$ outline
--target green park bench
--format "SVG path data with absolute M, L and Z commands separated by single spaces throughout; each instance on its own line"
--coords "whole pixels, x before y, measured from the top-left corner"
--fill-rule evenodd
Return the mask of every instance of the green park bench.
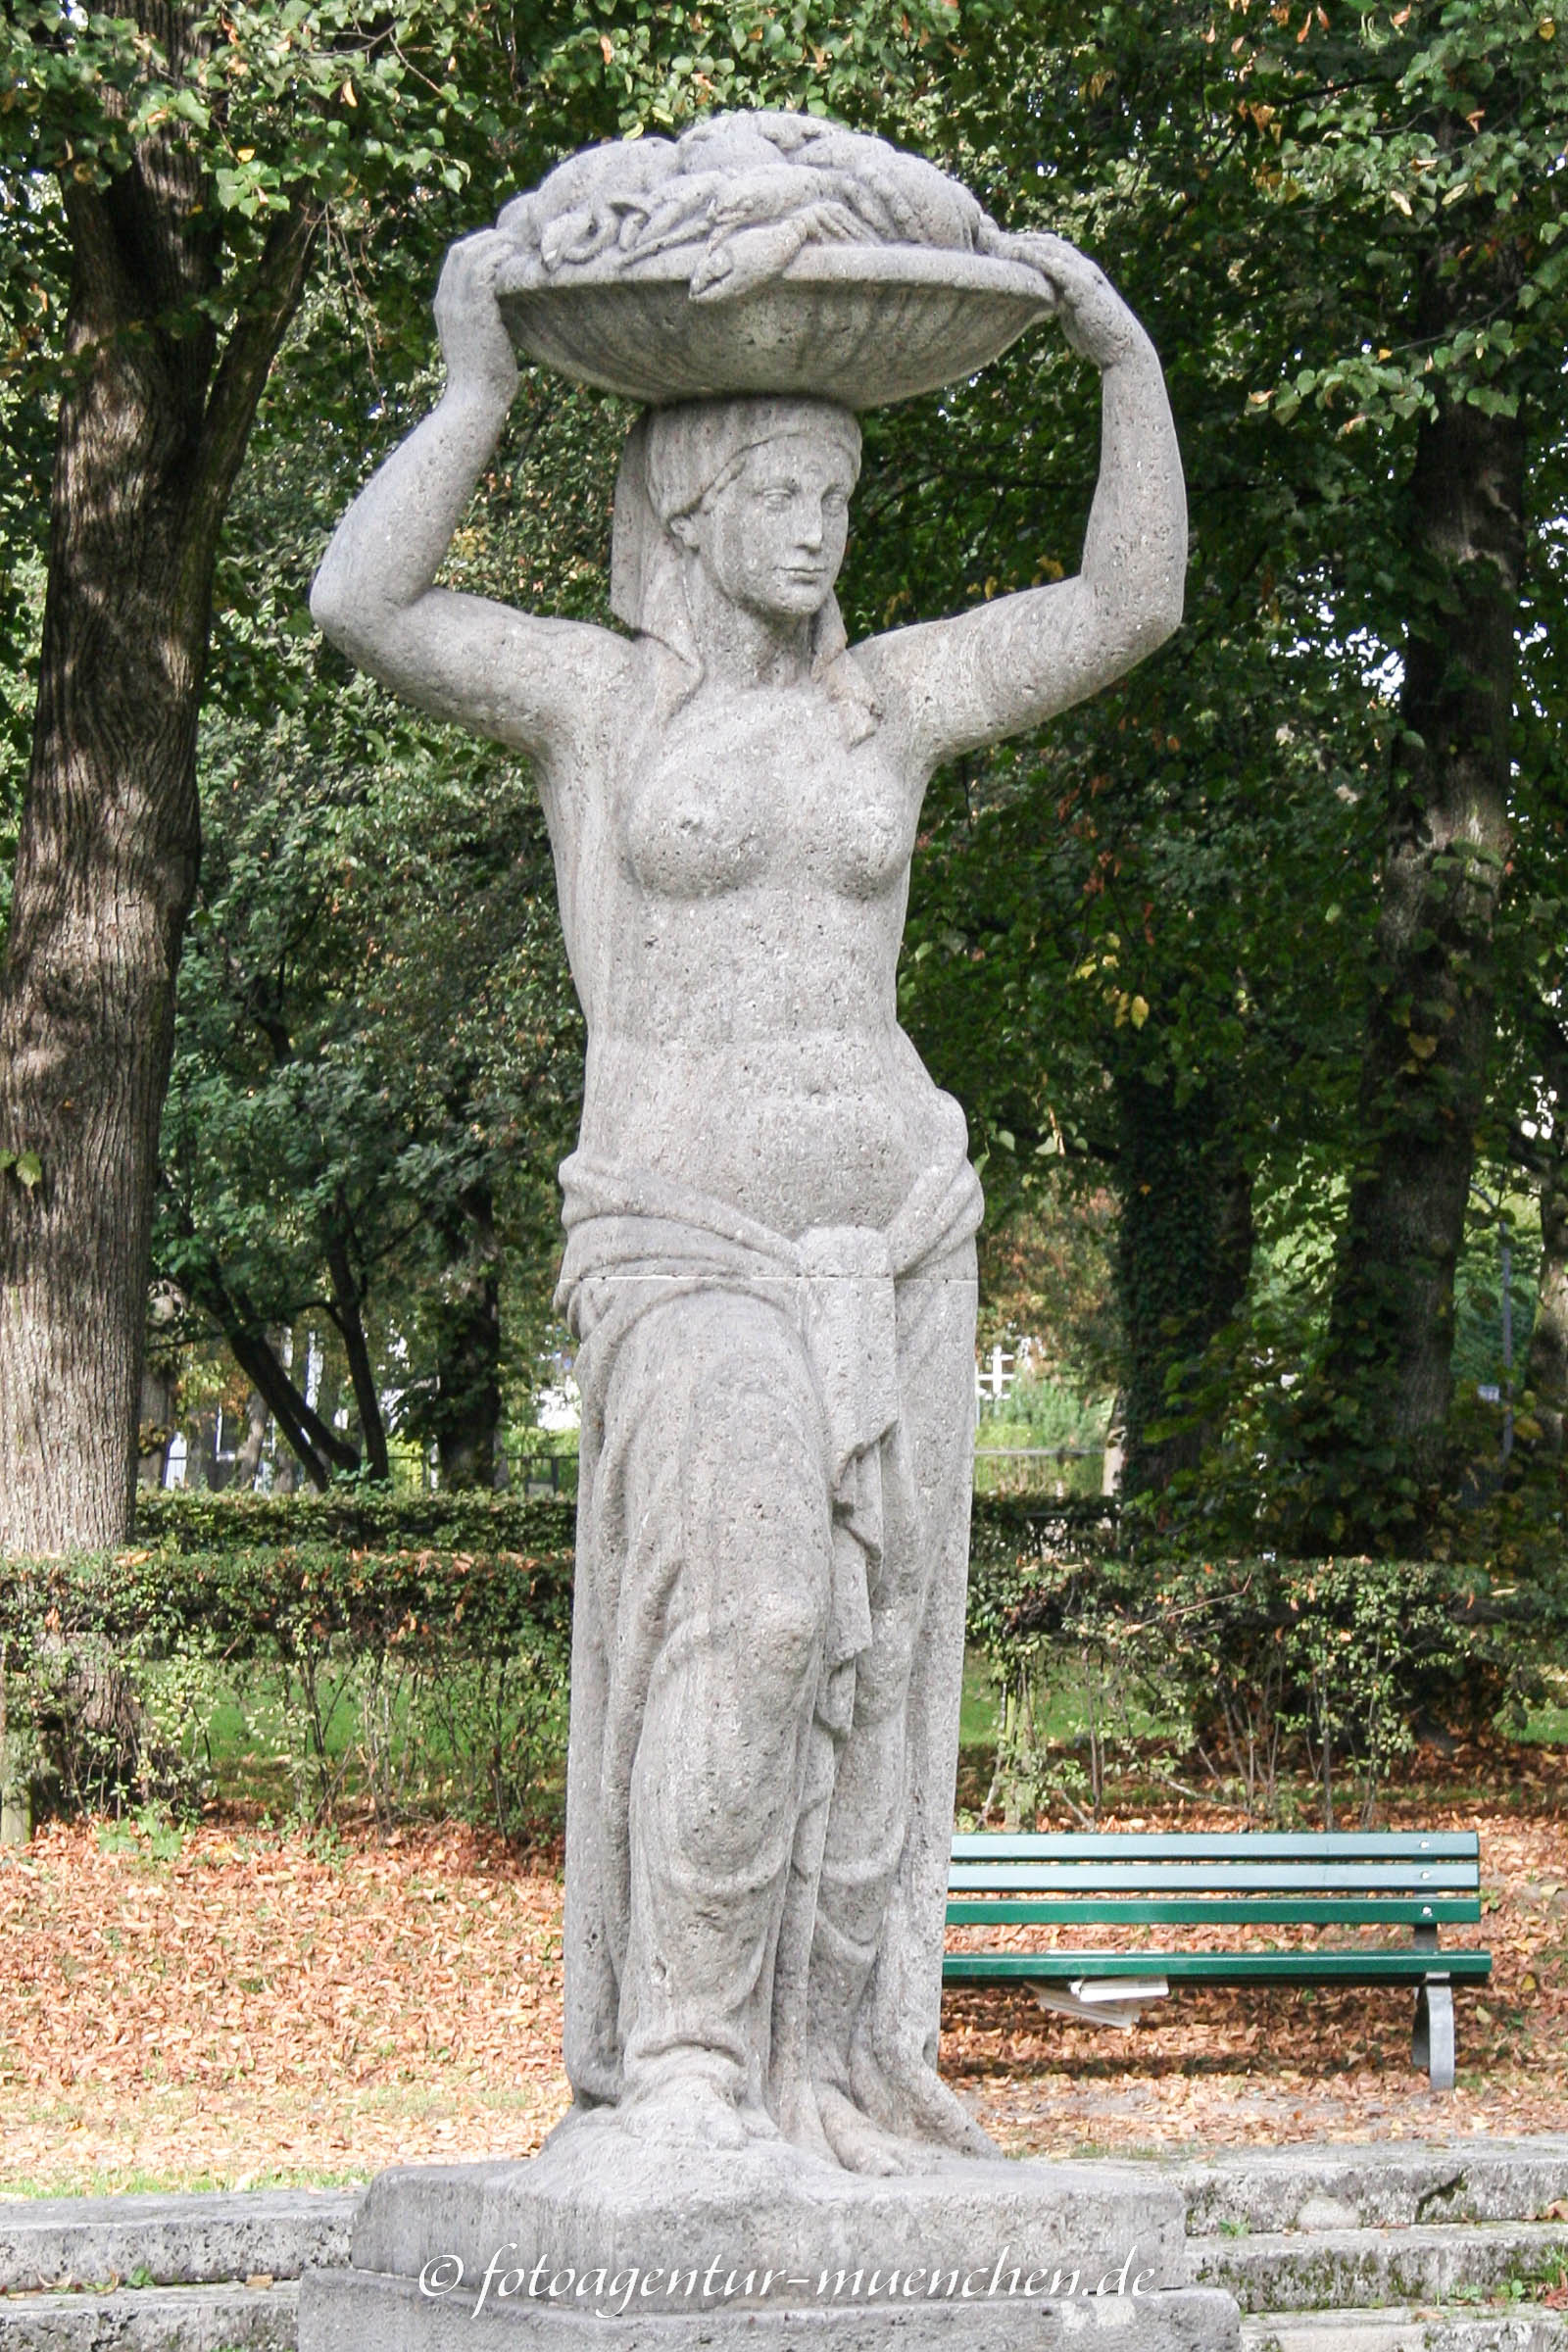
M 1439 1927 L 1480 1920 L 1479 1838 L 1474 1833 L 1223 1834 L 962 1835 L 954 1838 L 947 1915 L 949 1927 L 1012 1925 L 1408 1927 L 1412 1944 L 1363 1943 L 1273 1948 L 1023 1951 L 995 1948 L 947 1952 L 942 1973 L 945 1985 L 1022 1982 L 1048 2009 L 1126 2028 L 1175 1981 L 1203 1984 L 1402 1984 L 1416 1988 L 1412 2064 L 1427 2069 L 1433 2089 L 1450 2089 L 1454 2081 L 1453 1984 L 1485 1982 L 1493 1968 L 1491 1951 L 1472 1947 L 1438 1950 Z

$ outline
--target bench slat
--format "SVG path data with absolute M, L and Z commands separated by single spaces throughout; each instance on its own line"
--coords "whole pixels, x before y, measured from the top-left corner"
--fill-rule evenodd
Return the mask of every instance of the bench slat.
M 1170 1978 L 1235 1984 L 1295 1981 L 1374 1984 L 1416 1984 L 1428 1979 L 1482 1982 L 1492 1974 L 1492 1953 L 1485 1949 L 1455 1949 L 1433 1952 L 1318 1950 L 1213 1953 L 1144 1950 L 1132 1953 L 1078 1950 L 1032 1954 L 1003 1953 L 949 1953 L 943 1960 L 943 1982 L 947 1984 L 1165 1975 Z
M 1323 1859 L 1345 1861 L 1478 1859 L 1479 1833 L 1240 1833 L 1106 1834 L 957 1834 L 951 1842 L 954 1861 L 1063 1861 L 1170 1860 Z
M 1209 1899 L 1114 1897 L 1110 1899 L 991 1899 L 950 1901 L 946 1910 L 949 1926 L 1030 1923 L 1043 1925 L 1099 1922 L 1106 1925 L 1163 1923 L 1176 1924 L 1396 1924 L 1416 1925 L 1476 1922 L 1483 1916 L 1479 1898 L 1449 1897 L 1399 1900 L 1366 1897 L 1274 1899 L 1217 1896 Z
M 1071 1892 L 1124 1890 L 1131 1892 L 1270 1889 L 1307 1891 L 1322 1889 L 1424 1893 L 1448 1889 L 1467 1892 L 1478 1886 L 1477 1867 L 1447 1860 L 1409 1866 L 1381 1863 L 1261 1861 L 1253 1864 L 1226 1863 L 1102 1861 L 1095 1864 L 998 1861 L 953 1863 L 949 1877 L 949 1891 Z

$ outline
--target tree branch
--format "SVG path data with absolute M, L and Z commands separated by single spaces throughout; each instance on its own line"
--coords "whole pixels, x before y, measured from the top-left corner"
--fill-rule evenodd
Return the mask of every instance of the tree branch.
M 270 229 L 244 305 L 216 370 L 201 428 L 190 506 L 191 531 L 187 541 L 186 583 L 191 586 L 207 578 L 228 499 L 245 453 L 257 406 L 272 363 L 301 301 L 321 220 L 320 209 L 297 198 Z

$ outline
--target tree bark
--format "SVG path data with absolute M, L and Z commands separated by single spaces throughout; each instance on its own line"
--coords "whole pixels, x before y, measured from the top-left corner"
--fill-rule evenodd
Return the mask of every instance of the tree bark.
M 1560 1455 L 1568 1418 L 1568 1048 L 1550 1060 L 1546 1074 L 1554 1095 L 1552 1132 L 1541 1166 L 1539 1194 L 1542 1234 L 1542 1252 L 1535 1312 L 1524 1381 L 1545 1448 Z
M 313 1485 L 324 1493 L 334 1468 L 352 1473 L 360 1467 L 360 1451 L 305 1399 L 266 1334 L 231 1316 L 223 1320 L 224 1337 L 241 1369 L 250 1377 Z
M 268 1403 L 258 1389 L 252 1388 L 248 1395 L 246 1408 L 246 1434 L 236 1451 L 231 1484 L 236 1491 L 254 1491 L 261 1466 L 270 1415 Z
M 1175 1413 L 1180 1424 L 1164 1437 L 1151 1434 L 1173 1414 L 1170 1379 L 1198 1356 L 1240 1310 L 1246 1296 L 1253 1243 L 1250 1177 L 1230 1144 L 1220 1099 L 1211 1088 L 1200 1088 L 1178 1106 L 1168 1085 L 1155 1085 L 1138 1072 L 1117 1073 L 1118 1145 L 1115 1174 L 1121 1202 L 1117 1250 L 1117 1286 L 1128 1357 L 1122 1396 L 1124 1426 L 1121 1491 L 1128 1495 L 1162 1493 L 1178 1473 L 1196 1469 L 1213 1433 L 1201 1409 Z
M 1525 536 L 1525 423 L 1517 416 L 1490 416 L 1443 386 L 1437 412 L 1421 425 L 1407 502 L 1414 601 L 1407 627 L 1399 732 L 1392 755 L 1386 859 L 1360 1095 L 1363 1159 L 1349 1201 L 1330 1316 L 1328 1378 L 1357 1398 L 1361 1444 L 1378 1445 L 1418 1476 L 1433 1463 L 1451 1398 L 1454 1281 L 1482 1112 L 1494 1010 L 1494 923 L 1509 847 L 1509 742 Z M 1432 337 L 1454 329 L 1469 303 L 1497 296 L 1509 257 L 1493 239 L 1487 286 L 1465 279 L 1453 252 L 1433 257 L 1422 306 L 1421 330 Z
M 0 1149 L 36 1153 L 44 1172 L 33 1188 L 0 1175 L 0 1547 L 46 1553 L 121 1543 L 129 1531 L 158 1132 L 172 1042 L 174 978 L 200 855 L 195 751 L 218 534 L 267 371 L 302 291 L 315 223 L 296 211 L 274 228 L 247 311 L 221 354 L 203 309 L 219 289 L 218 210 L 189 147 L 161 133 L 105 188 L 68 177 L 63 194 L 73 249 L 66 382 L 59 413 L 38 699 L 0 1000 Z M 140 0 L 123 11 L 178 64 L 187 35 L 183 10 Z
M 456 1204 L 459 1212 L 448 1233 L 449 1258 L 436 1319 L 437 1390 L 428 1420 L 436 1445 L 443 1488 L 495 1487 L 501 1415 L 499 1258 L 490 1187 L 482 1182 L 469 1188 Z
M 327 1234 L 326 1258 L 333 1296 L 333 1320 L 344 1343 L 361 1429 L 365 1468 L 375 1481 L 385 1483 L 391 1478 L 386 1434 L 363 1315 L 363 1295 L 355 1271 L 346 1230 L 338 1225 Z

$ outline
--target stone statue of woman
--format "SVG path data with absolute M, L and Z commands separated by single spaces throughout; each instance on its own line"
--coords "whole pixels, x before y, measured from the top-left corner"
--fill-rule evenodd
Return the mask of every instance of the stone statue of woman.
M 1036 725 L 1123 673 L 1178 625 L 1186 556 L 1183 480 L 1159 366 L 1147 335 L 1096 267 L 1063 242 L 1029 240 L 1069 342 L 1102 371 L 1102 460 L 1079 576 L 848 647 L 834 593 L 861 450 L 856 415 L 831 400 L 758 396 L 688 401 L 645 411 L 627 437 L 613 507 L 612 607 L 627 633 L 532 615 L 432 585 L 454 530 L 502 429 L 517 371 L 497 297 L 516 245 L 485 231 L 451 250 L 435 304 L 448 383 L 438 405 L 362 492 L 333 539 L 312 596 L 317 621 L 350 658 L 419 706 L 529 756 L 550 827 L 566 947 L 589 1031 L 582 1134 L 562 1171 L 567 1239 L 560 1298 L 578 1340 L 583 1419 L 567 1804 L 565 2059 L 577 2105 L 657 2145 L 735 2149 L 780 2136 L 818 2161 L 884 2175 L 994 2150 L 935 2071 L 962 1649 L 973 1405 L 974 1237 L 982 1207 L 959 1106 L 935 1087 L 897 1022 L 895 976 L 923 788 L 943 760 Z M 585 252 L 615 228 L 586 209 Z

